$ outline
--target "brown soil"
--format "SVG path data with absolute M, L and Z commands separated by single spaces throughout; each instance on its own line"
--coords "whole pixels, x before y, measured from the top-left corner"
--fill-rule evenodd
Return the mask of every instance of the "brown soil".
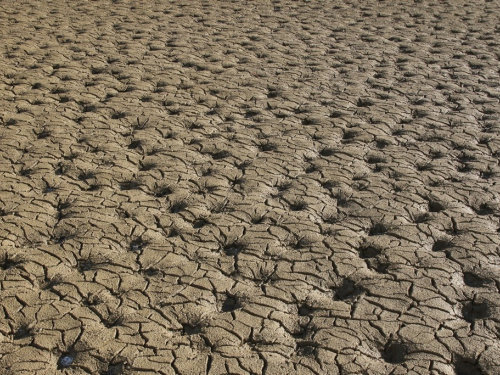
M 412 374 L 469 375 L 500 374 L 500 195 L 500 62 L 500 1 L 492 1 L 184 1 L 5 1 L 0 2 L 0 261 L 0 374 Z

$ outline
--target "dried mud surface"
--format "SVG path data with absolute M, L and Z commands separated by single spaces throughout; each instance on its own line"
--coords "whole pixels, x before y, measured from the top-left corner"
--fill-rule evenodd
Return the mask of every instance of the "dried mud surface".
M 0 2 L 0 169 L 0 368 L 2 374 L 412 374 L 473 375 L 500 374 L 499 132 L 500 6 L 499 1 L 330 1 L 320 2 L 170 1 L 5 1 Z

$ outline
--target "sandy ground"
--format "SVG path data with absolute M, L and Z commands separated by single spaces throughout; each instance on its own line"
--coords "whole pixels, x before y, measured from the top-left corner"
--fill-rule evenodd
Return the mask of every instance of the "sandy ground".
M 219 1 L 1 1 L 0 7 L 0 374 L 31 374 L 412 374 L 469 375 L 500 374 L 500 240 L 499 236 L 500 128 L 500 5 L 499 1 Z

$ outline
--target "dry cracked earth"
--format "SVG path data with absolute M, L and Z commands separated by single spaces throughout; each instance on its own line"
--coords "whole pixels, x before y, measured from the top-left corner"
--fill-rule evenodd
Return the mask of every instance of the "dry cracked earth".
M 270 374 L 404 374 L 471 375 L 500 374 L 500 165 L 500 26 L 500 1 L 189 1 L 5 1 L 0 2 L 0 169 L 0 373 L 5 374 Z

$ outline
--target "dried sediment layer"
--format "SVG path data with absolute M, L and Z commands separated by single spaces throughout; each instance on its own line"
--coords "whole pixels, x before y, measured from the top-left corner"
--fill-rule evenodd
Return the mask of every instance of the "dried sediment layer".
M 265 2 L 103 1 L 3 1 L 0 5 L 1 35 L 0 118 L 0 366 L 2 374 L 443 374 L 500 374 L 499 337 L 499 103 L 499 1 L 402 2 L 385 1 Z

